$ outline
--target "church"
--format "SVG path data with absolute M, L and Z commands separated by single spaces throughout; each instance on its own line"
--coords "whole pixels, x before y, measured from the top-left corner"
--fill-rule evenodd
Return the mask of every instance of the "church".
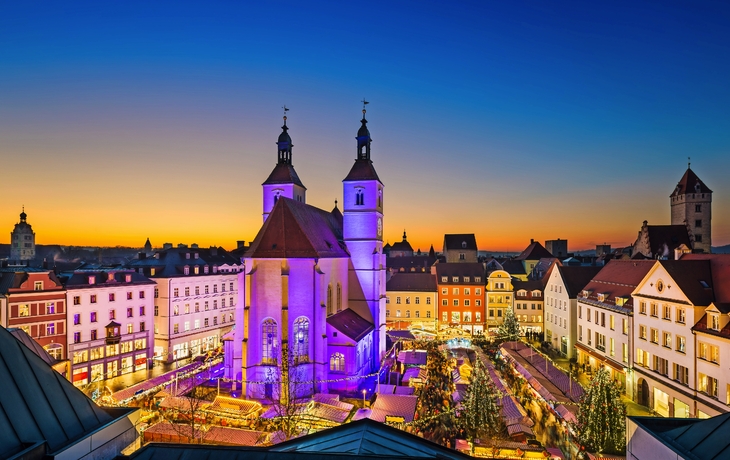
M 355 392 L 366 376 L 378 371 L 385 349 L 385 304 L 386 274 L 383 247 L 383 187 L 370 158 L 371 140 L 364 111 L 356 139 L 357 153 L 354 164 L 343 181 L 342 209 L 323 210 L 306 203 L 306 188 L 295 171 L 292 161 L 292 143 L 285 117 L 278 143 L 278 158 L 276 166 L 263 184 L 263 225 L 242 258 L 244 269 L 238 275 L 239 293 L 235 317 L 236 326 L 225 342 L 225 377 L 241 382 L 244 398 L 286 400 L 323 392 Z

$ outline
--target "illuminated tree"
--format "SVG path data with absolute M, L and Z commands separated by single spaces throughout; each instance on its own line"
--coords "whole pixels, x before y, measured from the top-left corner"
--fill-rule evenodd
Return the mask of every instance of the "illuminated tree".
M 451 372 L 452 367 L 445 355 L 438 347 L 437 343 L 433 342 L 428 345 L 428 354 L 427 363 L 428 379 L 421 390 L 417 408 L 416 419 L 422 421 L 416 424 L 426 438 L 435 442 L 440 442 L 444 438 L 449 438 L 454 428 L 454 415 L 453 411 L 454 405 L 452 395 L 455 389 Z
M 589 387 L 582 397 L 578 414 L 576 428 L 580 442 L 590 451 L 602 453 L 608 453 L 623 454 L 625 450 L 625 428 L 626 408 L 620 398 L 621 391 L 617 383 L 611 381 L 609 373 L 604 367 L 600 367 L 593 377 Z
M 512 341 L 519 340 L 520 334 L 520 326 L 511 308 L 507 308 L 505 312 L 504 321 L 499 325 L 498 332 L 498 339 L 501 341 Z
M 504 427 L 497 402 L 498 392 L 485 372 L 478 357 L 474 363 L 467 392 L 459 414 L 459 424 L 464 430 L 470 441 L 486 436 L 494 437 L 501 433 Z

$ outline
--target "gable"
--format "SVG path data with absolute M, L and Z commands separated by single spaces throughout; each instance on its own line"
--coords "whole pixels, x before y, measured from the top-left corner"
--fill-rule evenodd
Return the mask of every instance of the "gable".
M 632 293 L 633 296 L 642 297 L 652 299 L 665 299 L 676 303 L 691 304 L 689 299 L 677 286 L 676 282 L 658 260 Z M 659 281 L 662 286 L 660 292 Z

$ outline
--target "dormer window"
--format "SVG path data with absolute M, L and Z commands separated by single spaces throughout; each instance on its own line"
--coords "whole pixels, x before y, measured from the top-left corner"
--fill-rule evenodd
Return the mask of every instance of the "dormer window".
M 218 271 L 218 267 L 217 266 L 213 266 L 213 272 L 215 275 Z
M 189 266 L 185 266 L 184 269 L 184 275 L 189 275 Z
M 481 277 L 476 277 L 475 276 L 474 281 L 477 283 L 481 282 Z
M 156 272 L 156 270 L 154 267 L 150 269 L 150 276 L 155 276 Z
M 203 270 L 204 274 L 208 274 L 209 270 L 209 268 L 207 265 L 203 267 Z
M 128 283 L 132 282 L 132 275 L 130 274 L 126 274 L 125 277 L 125 282 Z
M 535 297 L 541 297 L 541 291 L 537 290 L 533 290 L 535 291 L 532 291 L 532 296 Z
M 194 274 L 197 274 L 195 275 L 199 274 L 199 266 L 194 266 Z
M 88 284 L 91 285 L 95 284 L 95 275 L 94 277 L 93 275 L 88 277 Z
M 606 294 L 604 293 L 599 293 L 597 296 L 599 302 L 604 302 L 606 298 Z
M 466 276 L 464 277 L 463 278 L 465 283 L 469 283 L 470 281 L 470 277 Z
M 199 257 L 199 253 L 194 253 L 194 259 L 198 259 Z
M 110 281 L 114 281 L 114 273 L 108 273 L 108 275 L 107 280 Z
M 446 276 L 442 276 L 441 278 L 441 282 L 444 283 L 448 282 L 448 277 Z
M 628 299 L 627 297 L 616 297 L 615 300 L 615 304 L 618 306 L 622 307 L 627 303 Z
M 453 278 L 452 276 L 452 281 L 456 283 L 460 282 L 459 281 L 459 277 L 458 276 L 454 276 Z
M 468 242 L 464 241 L 462 243 L 462 248 L 465 249 L 467 248 L 467 243 Z
M 190 257 L 190 253 L 186 253 L 186 259 L 188 259 L 189 261 Z
M 708 316 L 708 328 L 713 330 L 718 331 L 720 330 L 719 321 L 719 315 L 714 313 L 710 313 Z

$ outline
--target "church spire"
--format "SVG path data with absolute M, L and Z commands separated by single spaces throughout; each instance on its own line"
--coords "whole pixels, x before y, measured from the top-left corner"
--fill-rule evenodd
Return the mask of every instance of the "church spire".
M 282 127 L 282 132 L 279 136 L 277 143 L 278 149 L 278 164 L 292 164 L 292 148 L 293 146 L 291 138 L 288 133 L 287 118 L 286 113 L 290 110 L 284 105 L 284 114 L 283 119 L 284 123 Z
M 370 160 L 370 144 L 372 140 L 368 129 L 366 125 L 367 121 L 365 116 L 366 112 L 365 106 L 370 103 L 363 98 L 363 107 L 362 112 L 363 116 L 361 122 L 361 126 L 357 134 L 357 150 L 358 148 L 357 157 L 358 160 Z

